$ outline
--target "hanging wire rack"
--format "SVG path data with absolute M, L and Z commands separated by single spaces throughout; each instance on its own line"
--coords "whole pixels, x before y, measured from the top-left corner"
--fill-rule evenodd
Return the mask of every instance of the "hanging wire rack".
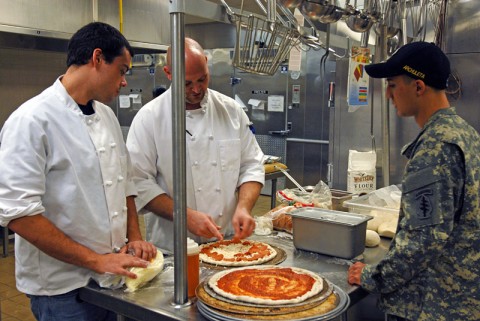
M 280 65 L 287 57 L 291 49 L 299 44 L 301 35 L 297 30 L 276 21 L 271 20 L 259 15 L 253 14 L 246 15 L 242 13 L 237 13 L 230 9 L 226 2 L 221 0 L 226 9 L 230 20 L 236 27 L 236 40 L 234 53 L 232 61 L 232 65 L 237 68 L 248 72 L 263 75 L 272 75 L 276 73 Z

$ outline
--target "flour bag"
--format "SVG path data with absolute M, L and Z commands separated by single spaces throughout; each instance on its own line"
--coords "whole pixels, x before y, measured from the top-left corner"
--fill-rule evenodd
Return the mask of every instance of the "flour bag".
M 376 154 L 374 151 L 364 152 L 359 152 L 355 150 L 349 150 L 348 170 L 347 179 L 347 191 L 354 194 L 367 193 L 376 190 Z

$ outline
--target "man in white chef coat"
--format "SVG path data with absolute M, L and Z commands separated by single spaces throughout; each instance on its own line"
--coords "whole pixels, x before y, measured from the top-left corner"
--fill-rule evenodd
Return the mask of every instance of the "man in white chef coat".
M 79 288 L 86 286 L 91 278 L 104 282 L 116 275 L 136 277 L 127 267 L 145 267 L 156 254 L 156 247 L 142 240 L 134 200 L 136 189 L 131 177 L 131 165 L 118 121 L 110 107 L 103 104 L 114 99 L 126 84 L 125 75 L 130 65 L 133 50 L 121 33 L 107 24 L 97 22 L 86 25 L 73 35 L 68 46 L 66 73 L 58 78 L 53 85 L 18 108 L 7 120 L 0 134 L 0 224 L 15 231 L 16 287 L 30 298 L 32 312 L 39 321 L 112 321 L 117 319 L 114 313 L 78 299 Z
M 209 74 L 207 59 L 201 46 L 193 39 L 185 38 L 186 147 L 186 163 L 187 225 L 189 236 L 202 243 L 211 240 L 221 240 L 226 235 L 241 239 L 251 235 L 255 227 L 251 212 L 264 183 L 263 154 L 250 128 L 251 124 L 243 109 L 231 98 L 208 88 Z M 176 164 L 172 164 L 172 92 L 170 87 L 165 93 L 145 105 L 136 115 L 129 130 L 127 145 L 134 168 L 134 178 L 138 191 L 136 202 L 139 213 L 145 213 L 145 219 L 147 239 L 159 247 L 168 250 L 173 250 L 173 168 Z M 172 80 L 170 47 L 167 53 L 167 64 L 164 68 L 167 77 Z

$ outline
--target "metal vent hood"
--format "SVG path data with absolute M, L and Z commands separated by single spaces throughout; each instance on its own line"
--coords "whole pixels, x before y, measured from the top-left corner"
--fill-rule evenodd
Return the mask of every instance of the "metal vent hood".
M 81 0 L 75 1 L 53 0 L 41 0 L 24 2 L 0 0 L 0 7 L 7 9 L 0 11 L 0 46 L 4 47 L 59 51 L 65 51 L 68 41 L 75 31 L 92 21 L 100 21 L 105 22 L 121 30 L 137 53 L 150 52 L 164 52 L 170 42 L 169 9 L 169 1 L 139 0 L 120 1 L 116 0 Z

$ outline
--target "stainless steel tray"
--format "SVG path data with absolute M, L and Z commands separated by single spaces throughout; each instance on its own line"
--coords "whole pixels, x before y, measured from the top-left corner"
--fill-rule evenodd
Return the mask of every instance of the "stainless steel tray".
M 337 297 L 338 303 L 336 307 L 332 310 L 322 315 L 314 315 L 306 317 L 296 318 L 289 318 L 288 321 L 311 321 L 315 320 L 319 321 L 330 320 L 337 317 L 347 310 L 350 303 L 349 296 L 342 290 L 338 286 L 333 285 L 333 292 Z M 196 305 L 200 313 L 206 318 L 212 321 L 234 321 L 257 320 L 262 320 L 261 316 L 257 316 L 243 315 L 245 317 L 235 317 L 230 314 L 223 313 L 223 312 L 212 308 L 200 301 L 197 301 Z M 279 315 L 275 316 L 279 318 Z

